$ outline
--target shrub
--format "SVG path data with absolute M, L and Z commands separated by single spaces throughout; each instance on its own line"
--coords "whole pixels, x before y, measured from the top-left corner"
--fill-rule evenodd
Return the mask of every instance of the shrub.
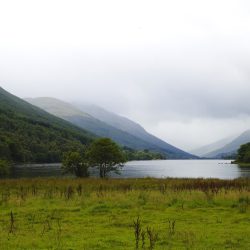
M 89 175 L 88 170 L 89 166 L 84 157 L 85 156 L 81 156 L 80 153 L 76 152 L 70 152 L 66 154 L 65 153 L 63 160 L 62 168 L 65 174 L 66 173 L 71 173 L 78 177 L 88 177 Z
M 1 160 L 0 158 L 0 177 L 4 177 L 9 175 L 10 173 L 11 168 L 11 164 L 6 160 Z

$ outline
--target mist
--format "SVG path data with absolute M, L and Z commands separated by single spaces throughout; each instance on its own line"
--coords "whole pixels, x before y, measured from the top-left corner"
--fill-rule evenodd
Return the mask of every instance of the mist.
M 6 1 L 0 4 L 0 85 L 8 91 L 20 97 L 32 97 L 51 96 L 70 102 L 89 102 L 100 106 L 138 122 L 150 132 L 168 142 L 185 150 L 189 150 L 242 132 L 250 127 L 250 18 L 249 14 L 250 4 L 246 1 L 223 1 L 62 1 Z

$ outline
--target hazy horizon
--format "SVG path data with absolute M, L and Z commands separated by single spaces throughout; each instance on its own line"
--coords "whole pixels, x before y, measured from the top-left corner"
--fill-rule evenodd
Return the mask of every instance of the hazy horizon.
M 14 1 L 10 0 L 0 4 L 0 86 L 13 94 L 22 98 L 31 97 L 53 97 L 69 102 L 89 102 L 126 117 L 141 124 L 146 130 L 173 145 L 187 151 L 245 131 L 250 128 L 250 58 L 250 2 L 241 0 L 237 1 L 146 1 L 57 1 Z

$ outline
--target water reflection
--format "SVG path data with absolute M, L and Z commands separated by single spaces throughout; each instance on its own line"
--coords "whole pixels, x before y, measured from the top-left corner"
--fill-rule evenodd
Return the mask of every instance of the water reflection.
M 160 178 L 172 177 L 175 178 L 210 178 L 229 179 L 233 179 L 241 177 L 250 177 L 250 168 L 245 168 L 243 169 L 236 164 L 231 164 L 231 160 L 168 160 L 166 161 L 151 161 L 133 162 L 129 162 L 124 169 L 122 176 L 127 177 L 147 177 L 145 176 Z
M 241 177 L 250 177 L 250 168 L 246 167 L 241 167 L 236 164 L 229 164 L 232 162 L 229 160 L 159 160 L 155 161 L 138 161 L 128 162 L 121 171 L 121 175 L 112 175 L 113 178 L 140 178 L 147 177 L 164 178 L 168 177 L 179 178 L 210 178 L 229 179 L 233 179 Z M 29 165 L 21 165 L 14 167 L 13 171 L 11 175 L 12 178 L 21 178 L 44 177 L 55 177 L 62 176 L 61 165 L 59 164 L 33 164 Z M 91 172 L 91 176 L 98 176 L 98 172 L 93 170 Z M 68 177 L 69 175 L 65 176 Z

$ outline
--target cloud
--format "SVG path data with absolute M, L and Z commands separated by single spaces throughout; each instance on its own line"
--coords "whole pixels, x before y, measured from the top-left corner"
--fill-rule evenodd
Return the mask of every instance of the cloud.
M 86 101 L 94 103 L 138 121 L 151 132 L 180 147 L 188 149 L 237 133 L 250 127 L 250 82 L 250 5 L 248 1 L 180 1 L 96 1 L 47 1 L 37 2 L 25 0 L 21 2 L 10 0 L 0 4 L 0 85 L 17 95 L 22 97 L 53 96 L 69 101 Z

